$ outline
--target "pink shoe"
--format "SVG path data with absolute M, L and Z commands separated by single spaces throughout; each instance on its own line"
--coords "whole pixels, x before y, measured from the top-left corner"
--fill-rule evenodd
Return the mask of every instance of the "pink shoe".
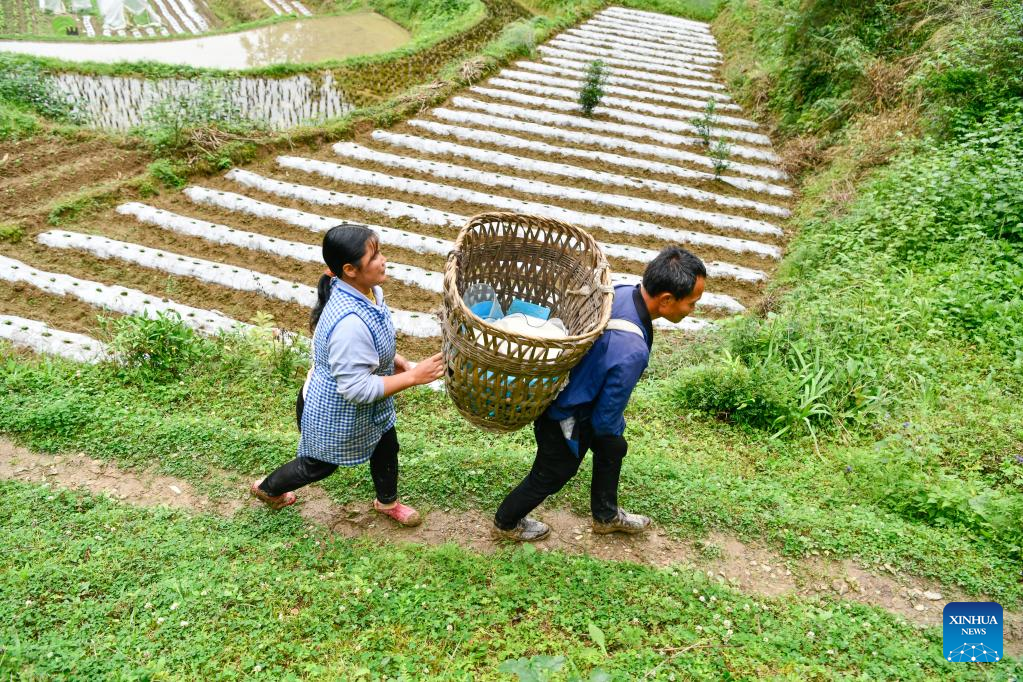
M 294 492 L 287 492 L 277 496 L 271 496 L 259 488 L 262 479 L 253 483 L 250 489 L 252 496 L 260 500 L 273 509 L 278 510 L 296 503 L 297 497 Z
M 411 527 L 419 525 L 422 519 L 418 511 L 413 508 L 398 502 L 394 507 L 388 508 L 383 508 L 380 502 L 375 499 L 373 505 L 376 511 L 393 519 L 402 526 Z

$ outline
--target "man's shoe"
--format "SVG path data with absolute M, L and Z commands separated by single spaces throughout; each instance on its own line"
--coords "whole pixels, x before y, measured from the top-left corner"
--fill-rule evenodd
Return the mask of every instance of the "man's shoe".
M 547 524 L 529 517 L 525 517 L 519 521 L 515 527 L 509 530 L 504 530 L 495 525 L 493 526 L 492 533 L 495 538 L 509 540 L 519 542 L 533 542 L 541 540 L 547 537 L 550 532 L 550 528 Z
M 638 534 L 643 532 L 651 525 L 651 519 L 645 516 L 636 514 L 632 514 L 619 509 L 616 517 L 610 521 L 606 522 L 602 522 L 595 519 L 592 520 L 592 529 L 594 534 L 609 534 L 615 532 L 619 532 L 627 534 Z

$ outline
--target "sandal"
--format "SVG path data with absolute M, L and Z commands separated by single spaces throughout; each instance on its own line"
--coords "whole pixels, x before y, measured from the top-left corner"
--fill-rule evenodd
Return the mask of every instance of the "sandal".
M 402 526 L 410 527 L 418 525 L 423 521 L 418 511 L 413 508 L 398 502 L 394 507 L 388 508 L 383 508 L 380 502 L 375 499 L 373 505 L 376 511 L 393 519 Z
M 297 497 L 294 492 L 287 492 L 277 496 L 272 496 L 262 490 L 259 486 L 262 482 L 261 480 L 255 482 L 251 485 L 250 492 L 252 496 L 263 502 L 272 509 L 278 510 L 296 503 Z

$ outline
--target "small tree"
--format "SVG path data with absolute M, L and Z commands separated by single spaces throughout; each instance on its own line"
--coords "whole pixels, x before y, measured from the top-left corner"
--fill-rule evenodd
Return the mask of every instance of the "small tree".
M 730 163 L 729 159 L 732 151 L 732 145 L 723 140 L 719 140 L 710 148 L 710 156 L 711 156 L 715 179 L 720 179 L 723 173 L 730 167 Z
M 605 93 L 604 88 L 606 77 L 604 63 L 598 59 L 590 63 L 584 83 L 579 96 L 579 100 L 582 112 L 587 117 L 592 117 L 593 111 L 599 104 Z
M 716 102 L 710 99 L 705 106 L 704 112 L 693 124 L 704 146 L 709 148 L 711 143 L 711 132 L 714 127 L 716 120 Z

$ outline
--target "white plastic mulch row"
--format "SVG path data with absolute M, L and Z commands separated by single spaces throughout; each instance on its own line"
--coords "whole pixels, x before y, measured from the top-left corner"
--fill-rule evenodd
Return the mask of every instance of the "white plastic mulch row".
M 95 363 L 107 357 L 107 348 L 103 343 L 89 336 L 56 329 L 42 322 L 12 315 L 0 315 L 0 339 L 4 339 L 17 346 L 28 348 L 40 354 L 54 355 L 82 362 Z
M 616 194 L 611 194 L 533 180 L 457 165 L 390 154 L 365 147 L 356 143 L 344 142 L 333 145 L 334 154 L 347 158 L 376 163 L 390 167 L 428 173 L 435 177 L 504 188 L 524 193 L 606 205 L 705 223 L 714 227 L 758 234 L 782 235 L 782 231 L 772 224 L 762 221 L 687 208 L 673 204 Z M 408 136 L 409 148 L 448 154 L 452 145 Z M 513 164 L 533 166 L 522 170 L 539 170 L 538 166 L 543 163 L 504 155 Z M 589 172 L 585 169 L 559 164 L 549 164 L 561 170 L 562 175 L 570 173 L 564 169 L 575 169 L 574 177 L 585 178 Z M 486 150 L 475 150 L 478 159 L 486 161 L 488 156 L 500 154 Z M 465 194 L 467 202 L 480 200 L 480 193 Z M 340 176 L 348 166 L 338 166 L 330 171 Z M 291 160 L 281 163 L 294 168 L 295 157 L 278 157 Z M 458 150 L 463 155 L 471 154 L 473 149 L 462 147 Z M 422 185 L 419 193 L 429 192 L 433 187 Z
M 588 23 L 584 23 L 576 27 L 567 29 L 562 35 L 585 38 L 602 42 L 634 47 L 659 50 L 662 55 L 669 50 L 673 53 L 693 54 L 715 58 L 720 61 L 721 54 L 716 48 L 710 47 L 703 43 L 680 41 L 668 41 L 625 30 L 615 31 Z
M 205 18 L 199 13 L 191 0 L 165 0 L 177 14 L 182 21 L 189 30 L 194 33 L 200 33 L 209 29 L 209 25 Z
M 690 47 L 711 50 L 717 50 L 717 43 L 713 36 L 706 34 L 691 33 L 683 34 L 652 30 L 649 25 L 639 24 L 604 15 L 597 14 L 581 26 L 588 29 L 599 30 L 621 36 L 663 45 L 667 49 L 672 49 L 679 44 Z
M 469 91 L 492 98 L 564 112 L 579 112 L 579 102 L 524 94 L 518 90 L 525 89 L 551 96 L 578 96 L 573 91 L 565 89 L 545 88 L 512 81 L 503 81 L 502 87 L 515 89 L 498 89 L 482 86 L 470 86 Z M 628 126 L 644 131 L 645 136 L 658 131 L 665 131 L 676 135 L 675 143 L 697 146 L 702 145 L 702 140 L 694 137 L 677 137 L 679 133 L 698 134 L 698 129 L 690 123 L 661 117 L 629 112 L 606 106 L 599 106 L 594 109 L 594 115 L 605 115 L 623 122 Z M 770 146 L 770 139 L 765 135 L 715 127 L 708 130 L 711 137 L 742 141 L 754 144 Z M 731 144 L 731 153 L 747 158 L 776 161 L 778 156 L 767 150 Z M 576 117 L 589 124 L 579 126 L 594 129 L 613 130 L 612 126 L 624 125 Z M 491 84 L 504 79 L 490 79 Z
M 552 158 L 569 157 L 599 162 L 629 170 L 639 170 L 675 176 L 681 178 L 706 182 L 715 180 L 715 176 L 709 173 L 651 160 L 598 151 L 553 145 L 543 142 L 492 131 L 453 125 L 422 119 L 413 119 L 405 122 L 410 126 L 422 129 L 436 135 L 454 137 L 461 140 L 515 149 L 527 150 L 547 155 Z M 793 193 L 786 187 L 749 179 L 723 175 L 716 179 L 740 189 L 775 196 L 789 197 Z M 641 183 L 658 182 L 635 180 Z
M 37 236 L 38 241 L 50 247 L 82 250 L 104 259 L 113 258 L 176 275 L 190 277 L 237 290 L 257 292 L 267 297 L 294 303 L 311 308 L 316 304 L 317 294 L 314 288 L 253 270 L 101 237 L 66 231 L 48 231 Z M 414 336 L 436 336 L 440 334 L 439 320 L 433 315 L 392 309 L 391 313 L 397 331 Z
M 256 217 L 273 219 L 316 232 L 324 232 L 344 220 L 279 206 L 234 193 L 193 186 L 184 190 L 185 195 L 196 203 Z M 366 225 L 378 233 L 382 243 L 423 253 L 430 253 L 446 256 L 454 247 L 454 242 L 373 225 Z M 766 274 L 762 271 L 728 263 L 714 261 L 706 263 L 710 277 L 719 277 L 751 282 L 766 281 Z M 607 256 L 646 264 L 657 255 L 657 251 L 626 245 L 601 243 L 601 248 Z
M 570 49 L 556 43 L 551 42 L 537 46 L 537 51 L 544 56 L 570 59 L 576 61 L 590 62 L 599 59 L 608 65 L 652 73 L 670 74 L 686 84 L 701 87 L 714 89 L 716 84 L 721 89 L 725 89 L 723 85 L 713 83 L 714 74 L 680 66 L 672 66 L 656 64 L 649 64 L 644 60 L 631 59 L 616 57 L 613 52 L 605 51 L 596 54 L 586 50 Z
M 696 32 L 689 32 L 684 34 L 654 30 L 648 22 L 638 22 L 606 14 L 596 14 L 582 25 L 588 28 L 595 28 L 653 42 L 663 43 L 669 45 L 681 44 L 702 47 L 706 49 L 717 49 L 716 39 L 708 33 Z
M 665 71 L 671 73 L 681 73 L 694 78 L 715 79 L 715 66 L 694 62 L 693 57 L 682 55 L 677 59 L 660 56 L 653 56 L 619 48 L 599 47 L 585 42 L 573 36 L 557 35 L 545 42 L 543 46 L 572 51 L 591 60 L 610 57 L 639 64 L 648 71 Z
M 723 249 L 740 253 L 750 253 L 774 259 L 780 258 L 780 248 L 755 241 L 668 228 L 649 222 L 584 213 L 556 206 L 485 193 L 426 181 L 408 179 L 322 161 L 292 157 L 277 157 L 278 165 L 321 175 L 335 180 L 423 195 L 449 201 L 461 201 L 559 219 L 582 227 L 599 228 L 609 232 L 651 236 L 661 239 Z M 317 204 L 354 207 L 372 200 L 334 192 L 319 188 L 273 180 L 250 172 L 236 169 L 229 172 L 226 177 L 249 187 Z M 403 215 L 418 213 L 433 221 L 427 224 L 460 226 L 465 223 L 463 217 L 419 206 L 390 202 Z
M 600 133 L 589 137 L 600 138 L 598 145 L 633 150 L 641 146 L 645 148 L 645 153 L 674 160 L 683 160 L 714 168 L 714 160 L 707 156 L 674 148 L 681 146 L 692 147 L 698 144 L 697 139 L 646 127 L 591 119 L 569 114 L 482 101 L 460 96 L 452 97 L 451 104 L 459 108 L 485 112 L 489 116 L 495 116 L 541 124 L 573 136 L 581 134 L 579 128 Z M 785 179 L 784 172 L 775 168 L 728 161 L 728 170 L 754 176 L 776 179 Z M 777 157 L 770 151 L 755 150 L 734 145 L 730 148 L 733 153 L 767 161 L 776 161 Z M 654 141 L 655 145 L 639 145 L 622 137 Z M 526 132 L 524 128 L 505 123 L 504 128 Z M 450 110 L 434 109 L 431 113 L 439 116 L 437 112 Z M 559 132 L 552 136 L 566 138 Z M 541 98 L 530 98 L 530 104 Z M 491 91 L 499 94 L 504 91 Z
M 716 109 L 722 111 L 740 111 L 740 106 L 731 103 L 718 101 L 718 98 L 705 96 L 717 93 L 701 93 L 693 97 L 681 97 L 670 93 L 679 91 L 680 89 L 629 79 L 624 79 L 612 76 L 608 78 L 604 88 L 606 92 L 633 99 L 650 100 L 704 110 L 710 99 L 714 99 Z M 519 70 L 505 69 L 499 75 L 503 77 L 544 83 L 553 86 L 579 88 L 584 84 L 586 76 L 585 72 L 557 67 L 541 63 L 520 61 L 515 65 Z M 627 82 L 638 87 L 627 87 L 623 83 Z
M 791 214 L 788 209 L 766 203 L 699 190 L 685 186 L 656 180 L 648 180 L 561 163 L 518 156 L 483 148 L 474 147 L 382 130 L 375 130 L 371 135 L 374 140 L 406 149 L 435 154 L 448 154 L 520 171 L 535 172 L 579 179 L 612 186 L 650 189 L 683 198 L 735 208 L 744 208 L 766 214 L 786 217 Z M 480 142 L 488 141 L 486 131 L 480 131 Z M 500 137 L 499 133 L 488 133 L 493 137 Z M 442 130 L 444 124 L 437 124 Z
M 298 0 L 263 0 L 266 5 L 277 15 L 296 13 L 305 16 L 310 16 L 313 14 Z
M 178 34 L 188 32 L 171 12 L 163 0 L 153 0 L 159 15 L 169 26 L 172 32 Z
M 62 274 L 39 270 L 23 262 L 0 255 L 0 280 L 30 284 L 50 294 L 75 297 L 90 305 L 128 315 L 142 315 L 153 318 L 159 312 L 177 312 L 185 324 L 207 334 L 246 328 L 248 325 L 213 311 L 195 308 L 137 290 L 116 285 L 107 285 Z
M 127 203 L 116 208 L 119 213 L 135 217 L 140 221 L 177 233 L 200 238 L 217 244 L 228 244 L 306 262 L 322 263 L 321 248 L 312 245 L 273 238 L 191 218 L 138 203 Z M 443 293 L 443 273 L 400 263 L 388 262 L 387 273 L 392 278 L 433 293 Z M 701 300 L 701 306 L 735 312 L 744 309 L 741 304 L 732 297 L 707 292 Z M 623 274 L 613 274 L 613 282 L 631 284 L 639 281 L 638 276 Z M 722 269 L 719 263 L 708 266 L 708 275 L 713 277 L 727 271 Z M 452 250 L 455 245 L 449 241 Z
M 578 110 L 579 91 L 585 82 L 581 79 L 576 80 L 557 78 L 548 75 L 510 69 L 505 69 L 501 73 L 487 81 L 489 85 L 566 99 L 572 101 L 574 110 Z M 628 94 L 624 97 L 618 97 L 605 95 L 601 100 L 603 107 L 618 107 L 656 116 L 689 120 L 700 119 L 706 116 L 706 102 L 677 98 L 675 103 L 687 108 L 672 107 L 640 101 L 635 91 L 608 86 L 604 89 L 608 92 L 625 90 Z M 712 122 L 717 125 L 747 128 L 756 128 L 758 124 L 747 119 L 719 114 L 715 111 Z M 711 128 L 711 134 L 716 135 L 717 128 Z M 604 109 L 600 106 L 594 113 L 599 113 Z M 691 128 L 692 132 L 696 132 L 696 128 Z
M 668 15 L 640 10 L 636 10 L 620 7 L 610 7 L 597 14 L 599 18 L 643 26 L 652 31 L 664 34 L 678 35 L 697 39 L 715 41 L 707 23 L 673 17 Z
M 118 213 L 135 217 L 141 222 L 182 234 L 202 238 L 215 243 L 226 243 L 300 261 L 316 263 L 322 262 L 319 248 L 310 244 L 270 238 L 266 236 L 194 219 L 147 206 L 143 203 L 131 202 L 118 207 Z M 444 291 L 444 277 L 442 273 L 397 263 L 387 263 L 388 276 L 436 294 Z M 725 294 L 706 292 L 700 302 L 700 308 L 712 308 L 731 313 L 745 310 L 742 304 Z M 142 246 L 115 241 L 102 248 L 86 247 L 77 242 L 72 244 L 101 257 L 107 252 L 124 260 L 132 260 L 125 256 L 134 248 L 141 254 Z M 616 284 L 633 284 L 642 279 L 636 275 L 622 274 L 612 274 L 612 282 Z M 708 274 L 713 277 L 716 271 L 722 270 L 718 264 L 710 264 Z M 178 258 L 192 261 L 195 266 L 199 259 Z M 132 261 L 148 267 L 154 267 L 146 263 Z M 173 274 L 190 274 L 186 272 L 177 272 Z M 453 249 L 454 243 L 448 242 Z
M 654 99 L 667 96 L 663 101 L 685 100 L 691 98 L 705 108 L 707 100 L 714 100 L 718 109 L 725 111 L 742 111 L 739 105 L 732 103 L 727 95 L 716 91 L 646 80 L 635 76 L 635 72 L 610 68 L 605 70 L 605 76 L 608 87 L 621 86 L 635 92 L 637 98 Z M 516 68 L 562 77 L 578 81 L 586 78 L 586 63 L 560 59 L 549 59 L 544 61 L 519 61 L 515 63 Z
M 322 264 L 322 247 L 253 233 L 206 221 L 199 220 L 139 203 L 132 202 L 120 205 L 116 209 L 118 213 L 134 217 L 141 222 L 159 227 L 176 233 L 199 238 L 218 244 L 227 245 L 263 252 L 300 261 Z M 389 261 L 386 267 L 388 275 L 400 281 L 437 293 L 442 291 L 442 275 L 414 266 Z
M 182 191 L 189 199 L 198 204 L 211 206 L 256 217 L 274 219 L 315 232 L 325 232 L 333 226 L 347 222 L 341 218 L 324 216 L 253 199 L 244 195 L 196 186 L 191 186 Z M 374 225 L 367 225 L 378 233 L 382 242 L 419 253 L 428 253 L 446 256 L 452 248 L 452 242 L 422 235 Z
M 598 38 L 565 32 L 554 37 L 548 44 L 569 49 L 586 50 L 600 50 L 602 54 L 626 58 L 647 60 L 652 64 L 673 66 L 677 64 L 683 64 L 690 68 L 701 71 L 712 72 L 722 62 L 720 58 L 695 54 L 671 48 L 671 58 L 667 58 L 665 46 L 654 48 L 623 43 L 609 38 Z
M 711 81 L 696 80 L 655 73 L 627 66 L 614 65 L 607 63 L 604 71 L 610 76 L 616 76 L 646 83 L 655 83 L 660 85 L 686 88 L 686 93 L 701 96 L 713 97 L 721 101 L 731 101 L 730 97 L 724 93 L 725 85 Z M 548 48 L 541 57 L 541 62 L 578 71 L 585 72 L 592 60 L 588 60 L 569 51 L 565 51 Z

